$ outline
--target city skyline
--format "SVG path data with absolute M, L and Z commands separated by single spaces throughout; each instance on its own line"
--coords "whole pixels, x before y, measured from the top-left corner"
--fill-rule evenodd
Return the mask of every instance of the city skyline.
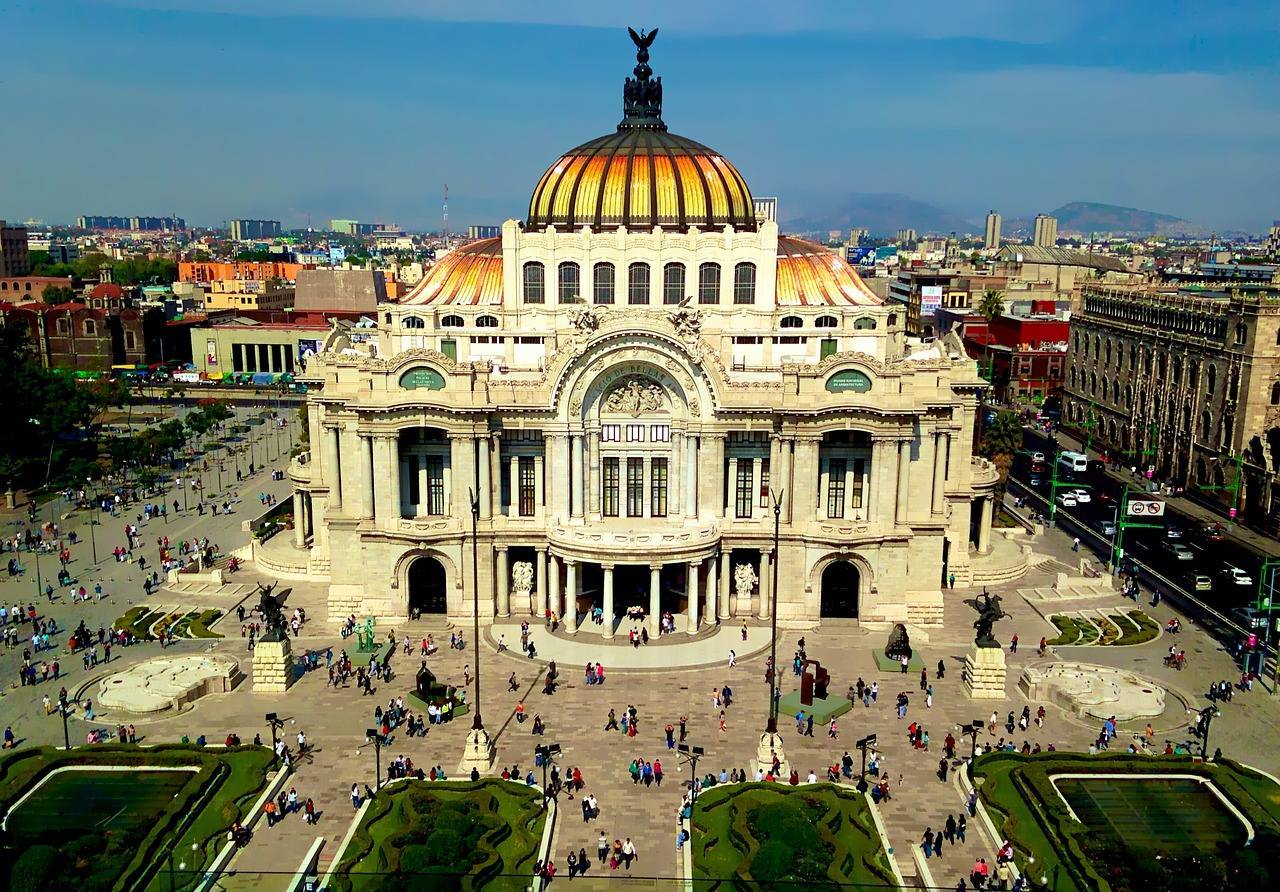
M 625 25 L 662 29 L 651 63 L 664 80 L 670 129 L 711 145 L 736 163 L 757 195 L 779 195 L 782 220 L 799 217 L 839 193 L 901 193 L 959 214 L 978 225 L 992 206 L 1011 221 L 1082 199 L 1177 215 L 1205 227 L 1264 232 L 1280 207 L 1280 179 L 1271 148 L 1280 132 L 1280 79 L 1266 65 L 1277 44 L 1277 13 L 1262 2 L 1235 4 L 1239 14 L 1219 23 L 1192 16 L 1194 4 L 1137 4 L 1117 10 L 1084 3 L 1028 18 L 1013 4 L 992 0 L 958 11 L 930 3 L 913 15 L 891 10 L 857 13 L 833 4 L 801 3 L 784 10 L 760 3 L 684 7 L 663 1 L 616 12 L 576 3 L 545 3 L 515 22 L 501 4 L 383 3 L 376 12 L 348 13 L 346 3 L 278 0 L 264 12 L 237 0 L 120 0 L 114 3 L 8 4 L 0 48 L 26 64 L 11 66 L 5 80 L 14 94 L 46 98 L 23 105 L 25 122 L 9 153 L 24 174 L 8 181 L 0 216 L 68 223 L 82 213 L 178 214 L 201 226 L 236 218 L 280 219 L 284 227 L 321 226 L 332 216 L 391 221 L 416 230 L 440 227 L 443 184 L 449 182 L 451 228 L 523 216 L 537 176 L 566 146 L 610 131 L 620 114 L 620 85 L 631 67 Z M 78 97 L 91 100 L 107 114 L 69 115 Z

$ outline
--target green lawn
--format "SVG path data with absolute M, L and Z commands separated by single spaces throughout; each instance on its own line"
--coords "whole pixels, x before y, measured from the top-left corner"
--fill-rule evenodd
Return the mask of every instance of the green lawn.
M 762 783 L 719 786 L 700 794 L 693 816 L 693 858 L 694 880 L 699 892 L 750 887 L 754 884 L 848 884 L 893 885 L 894 880 L 864 796 L 849 787 L 825 783 L 793 787 Z
M 38 892 L 106 892 L 110 890 L 169 890 L 169 875 L 160 869 L 170 851 L 187 867 L 176 873 L 176 889 L 191 889 L 221 846 L 232 821 L 245 818 L 264 785 L 271 758 L 269 749 L 250 747 L 215 751 L 171 744 L 148 749 L 119 745 L 101 745 L 64 752 L 47 747 L 20 750 L 0 761 L 0 803 L 15 803 L 28 789 L 36 791 L 9 819 L 10 833 L 0 836 L 0 888 Z M 63 772 L 40 784 L 56 768 L 65 766 L 126 766 L 137 770 L 125 772 L 91 771 Z M 160 767 L 192 767 L 192 772 L 147 771 Z
M 1033 880 L 1045 877 L 1056 892 L 1112 892 L 1249 887 L 1248 877 L 1265 876 L 1280 853 L 1280 786 L 1230 761 L 1206 765 L 1188 758 L 1056 753 L 1033 756 L 996 752 L 980 757 L 973 769 L 983 801 L 1001 833 L 1014 843 L 1020 869 L 1031 867 Z M 1141 778 L 1161 774 L 1192 774 L 1208 778 L 1250 820 L 1257 835 L 1252 845 L 1242 849 L 1243 831 L 1215 797 L 1197 783 Z M 1059 778 L 1057 790 L 1049 778 L 1070 773 L 1134 774 L 1134 779 L 1072 781 Z M 1081 821 L 1074 819 L 1063 797 L 1070 801 Z
M 479 888 L 521 890 L 527 887 L 542 836 L 545 819 L 539 791 L 513 782 L 486 780 L 475 782 L 436 782 L 408 780 L 386 787 L 374 797 L 336 871 L 332 888 L 344 892 L 390 888 L 433 892 L 440 889 Z

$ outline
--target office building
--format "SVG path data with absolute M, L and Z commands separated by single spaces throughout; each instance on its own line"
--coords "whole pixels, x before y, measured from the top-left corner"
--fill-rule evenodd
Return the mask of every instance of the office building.
M 352 236 L 361 236 L 370 235 L 376 231 L 383 228 L 382 224 L 376 223 L 362 223 L 355 220 L 332 219 L 329 226 L 330 231 L 340 234 Z
M 4 220 L 0 220 L 0 277 L 24 277 L 31 271 L 27 229 L 23 226 L 8 223 Z
M 901 246 L 909 243 L 913 243 L 917 241 L 917 231 L 912 228 L 897 229 L 896 240 Z
M 501 227 L 497 225 L 470 225 L 468 228 L 468 239 L 496 238 L 500 235 Z
M 996 249 L 1000 247 L 1002 218 L 1000 214 L 995 210 L 991 210 L 986 217 L 984 239 L 984 247 L 987 249 Z
M 281 235 L 281 226 L 280 221 L 239 219 L 230 221 L 230 239 L 237 241 L 246 241 L 258 239 L 270 239 Z
M 1052 248 L 1056 247 L 1057 233 L 1057 219 L 1048 215 L 1040 214 L 1035 218 L 1032 244 L 1037 247 Z

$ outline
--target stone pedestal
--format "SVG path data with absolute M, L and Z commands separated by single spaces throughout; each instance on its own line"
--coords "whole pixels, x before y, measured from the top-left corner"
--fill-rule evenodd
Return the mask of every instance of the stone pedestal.
M 780 763 L 780 774 L 785 778 L 789 773 L 790 769 L 784 749 L 781 733 L 770 733 L 766 731 L 760 738 L 757 753 L 757 767 L 767 775 L 772 769 L 773 758 L 775 753 Z
M 285 692 L 293 682 L 291 647 L 289 639 L 279 641 L 258 641 L 254 647 L 253 670 L 254 692 L 275 693 Z
M 496 752 L 491 738 L 486 730 L 482 728 L 471 730 L 468 734 L 463 756 L 459 765 L 457 780 L 469 779 L 473 767 L 482 775 L 492 773 L 496 759 Z
M 962 677 L 963 686 L 970 699 L 1005 699 L 1006 666 L 1004 650 L 999 647 L 981 647 L 974 645 L 966 656 Z

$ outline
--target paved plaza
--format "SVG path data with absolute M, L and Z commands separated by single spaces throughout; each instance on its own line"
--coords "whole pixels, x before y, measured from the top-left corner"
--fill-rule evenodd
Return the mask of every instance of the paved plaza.
M 706 748 L 698 773 L 753 769 L 757 744 L 766 719 L 767 689 L 763 679 L 769 629 L 751 624 L 744 643 L 737 621 L 684 644 L 657 643 L 633 649 L 622 634 L 612 644 L 585 632 L 571 641 L 534 625 L 539 661 L 520 656 L 518 625 L 495 626 L 482 632 L 482 703 L 485 725 L 496 738 L 498 766 L 533 768 L 533 746 L 544 741 L 562 745 L 561 768 L 578 767 L 600 806 L 600 818 L 584 823 L 578 800 L 563 799 L 553 850 L 560 864 L 571 847 L 594 853 L 598 836 L 633 839 L 639 856 L 630 873 L 638 877 L 675 877 L 682 869 L 674 844 L 682 782 L 691 775 L 665 743 L 664 727 L 687 716 L 688 742 Z M 921 874 L 910 851 L 928 826 L 936 830 L 965 803 L 954 772 L 938 777 L 944 737 L 954 733 L 961 755 L 970 748 L 957 726 L 998 713 L 1001 727 L 978 738 L 983 746 L 1003 738 L 1082 751 L 1097 737 L 1099 727 L 1048 703 L 1045 727 L 1007 735 L 1003 718 L 1030 705 L 1016 685 L 1022 667 L 1061 660 L 1095 663 L 1136 672 L 1169 690 L 1164 712 L 1154 720 L 1156 746 L 1188 739 L 1185 703 L 1203 707 L 1208 682 L 1240 676 L 1223 647 L 1184 621 L 1185 632 L 1132 647 L 1069 647 L 1038 656 L 1036 643 L 1056 632 L 1022 594 L 1054 585 L 1054 573 L 1074 563 L 1068 538 L 1051 530 L 1033 544 L 1044 558 L 1020 580 L 996 587 L 1010 616 L 995 627 L 1009 660 L 1006 700 L 970 701 L 961 688 L 961 667 L 972 640 L 973 610 L 963 603 L 975 593 L 957 589 L 946 594 L 945 624 L 913 639 L 933 687 L 933 707 L 926 707 L 919 676 L 880 671 L 873 655 L 885 646 L 886 632 L 861 629 L 853 622 L 780 632 L 778 647 L 785 694 L 799 684 L 788 668 L 800 637 L 832 676 L 831 694 L 838 697 L 859 678 L 879 685 L 877 703 L 855 707 L 837 720 L 838 740 L 817 724 L 811 738 L 797 735 L 793 716 L 779 718 L 788 759 L 804 778 L 811 770 L 821 778 L 861 736 L 876 732 L 893 798 L 880 809 L 899 864 L 908 877 Z M 393 629 L 416 643 L 412 654 L 394 656 L 395 678 L 364 697 L 356 687 L 328 688 L 324 669 L 304 675 L 286 694 L 256 694 L 249 679 L 230 694 L 210 694 L 181 711 L 133 719 L 142 744 L 205 736 L 212 744 L 235 732 L 247 741 L 269 733 L 263 714 L 279 712 L 289 741 L 304 730 L 313 750 L 286 785 L 313 799 L 321 818 L 314 827 L 293 816 L 269 829 L 259 822 L 252 843 L 236 855 L 225 888 L 282 888 L 319 836 L 321 868 L 331 862 L 352 821 L 351 785 L 374 785 L 374 749 L 364 739 L 376 706 L 410 690 L 419 661 L 416 642 L 430 632 L 442 646 L 427 662 L 440 681 L 459 685 L 476 660 L 469 626 L 465 651 L 450 650 L 447 631 L 438 620 Z M 0 579 L 0 599 L 7 605 L 30 603 L 64 627 L 108 625 L 135 603 L 211 606 L 232 614 L 254 581 L 273 581 L 250 564 L 221 589 L 143 592 L 138 562 L 116 563 L 110 549 L 123 542 L 123 518 L 106 518 L 96 532 L 99 563 L 91 559 L 86 513 L 64 515 L 61 528 L 81 534 L 68 569 L 89 591 L 100 581 L 107 597 L 89 605 L 71 604 L 63 590 L 51 603 L 38 594 L 30 555 L 25 577 Z M 0 702 L 0 723 L 12 726 L 22 746 L 62 743 L 62 721 L 41 708 L 44 694 L 55 700 L 59 686 L 94 697 L 97 678 L 158 655 L 210 653 L 235 659 L 251 677 L 251 655 L 234 614 L 216 627 L 225 639 L 179 641 L 163 652 L 154 642 L 113 650 L 110 665 L 84 669 L 60 632 L 56 649 L 40 658 L 60 660 L 66 679 L 24 687 L 16 683 L 24 645 L 0 651 L 6 683 Z M 180 512 L 142 526 L 143 556 L 157 562 L 156 537 L 208 536 L 226 552 L 248 543 L 241 523 L 259 514 L 258 492 L 288 498 L 288 484 L 260 471 L 235 489 L 239 500 L 230 516 Z M 1280 772 L 1280 755 L 1263 741 L 1274 741 L 1280 713 L 1271 695 L 1257 685 L 1251 693 L 1238 693 L 1213 724 L 1210 748 L 1270 772 Z M 453 778 L 471 721 L 467 716 L 412 739 L 397 732 L 381 760 L 406 755 L 424 769 L 439 764 Z M 288 608 L 303 607 L 311 618 L 292 642 L 294 651 L 351 648 L 355 644 L 325 619 L 326 590 L 319 584 L 283 582 Z M 928 862 L 929 873 L 938 886 L 953 887 L 977 857 L 994 857 L 994 843 L 975 825 L 964 842 Z M 662 786 L 633 785 L 627 765 L 636 758 L 663 762 Z M 638 710 L 639 730 L 635 737 L 604 730 L 610 708 L 621 714 L 631 704 Z M 547 725 L 541 740 L 513 716 L 520 700 Z M 562 683 L 553 695 L 543 694 L 545 659 L 558 659 Z M 906 727 L 919 721 L 931 736 L 928 753 L 909 746 Z M 607 676 L 602 686 L 583 684 L 583 663 L 599 660 Z M 1161 663 L 1171 642 L 1188 653 L 1185 671 Z M 71 723 L 71 742 L 82 746 L 91 727 L 78 711 Z M 734 694 L 721 731 L 715 692 L 728 685 Z M 1114 750 L 1147 725 L 1145 719 L 1123 725 Z M 893 703 L 900 690 L 911 696 L 906 719 L 897 719 Z M 1175 613 L 1163 605 L 1143 608 L 1162 625 Z M 26 515 L 4 514 L 5 531 L 22 530 Z M 1112 595 L 1092 606 L 1135 605 Z M 1017 653 L 1006 652 L 1012 634 L 1020 638 Z M 496 652 L 498 634 L 505 635 L 509 650 Z M 56 558 L 48 557 L 41 570 L 56 572 Z M 729 649 L 737 650 L 737 666 L 728 667 Z

